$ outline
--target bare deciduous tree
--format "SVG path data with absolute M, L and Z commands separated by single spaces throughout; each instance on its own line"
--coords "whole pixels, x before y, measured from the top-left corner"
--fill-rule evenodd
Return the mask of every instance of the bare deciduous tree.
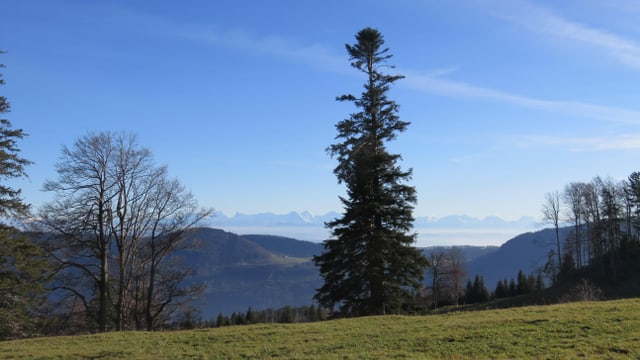
M 573 233 L 574 237 L 570 242 L 573 246 L 575 257 L 576 266 L 581 269 L 582 263 L 582 237 L 583 215 L 585 214 L 583 196 L 586 184 L 584 183 L 572 182 L 566 186 L 562 196 L 567 208 L 566 218 L 568 222 L 572 223 L 574 227 Z
M 77 140 L 72 148 L 63 147 L 61 160 L 57 165 L 58 181 L 46 181 L 44 189 L 55 193 L 56 199 L 42 208 L 40 213 L 44 230 L 55 233 L 55 240 L 48 243 L 49 252 L 58 266 L 56 289 L 66 291 L 81 300 L 87 313 L 95 320 L 100 331 L 105 331 L 111 323 L 118 331 L 133 326 L 141 308 L 137 306 L 141 293 L 158 293 L 158 289 L 171 294 L 160 302 L 165 304 L 156 310 L 155 318 L 187 290 L 179 283 L 190 274 L 184 270 L 181 276 L 163 278 L 156 276 L 182 245 L 182 233 L 212 213 L 210 209 L 198 209 L 195 199 L 178 181 L 169 179 L 166 167 L 155 167 L 150 151 L 139 146 L 135 135 L 103 133 L 89 134 Z
M 175 257 L 176 251 L 196 244 L 183 242 L 183 233 L 211 214 L 210 210 L 196 212 L 196 200 L 177 180 L 169 181 L 163 176 L 155 189 L 156 193 L 151 197 L 153 210 L 148 235 L 145 239 L 141 253 L 140 260 L 146 291 L 143 303 L 147 330 L 152 330 L 158 318 L 166 310 L 169 305 L 180 305 L 177 301 L 201 290 L 199 284 L 186 285 L 182 282 L 193 273 L 191 268 L 182 266 L 180 259 Z
M 433 251 L 427 257 L 431 265 L 427 271 L 430 275 L 432 295 L 431 304 L 432 308 L 437 308 L 441 298 L 458 306 L 460 295 L 464 293 L 465 287 L 464 280 L 466 277 L 466 272 L 464 268 L 464 259 L 462 251 L 456 247 Z
M 63 145 L 61 161 L 55 166 L 59 177 L 58 181 L 46 181 L 43 190 L 56 193 L 56 199 L 42 208 L 40 214 L 45 229 L 57 235 L 53 241 L 48 241 L 46 245 L 57 266 L 58 277 L 54 289 L 68 291 L 81 300 L 87 312 L 94 318 L 100 331 L 105 331 L 107 327 L 108 277 L 108 263 L 111 251 L 112 234 L 108 221 L 110 204 L 114 195 L 115 179 L 109 176 L 109 169 L 113 157 L 114 147 L 110 134 L 103 133 L 83 137 L 77 140 L 72 149 Z M 94 309 L 97 301 L 98 310 Z
M 460 296 L 464 294 L 465 288 L 465 280 L 467 276 L 467 272 L 464 265 L 466 261 L 462 251 L 459 247 L 453 247 L 447 252 L 449 259 L 449 276 L 451 284 L 451 296 L 453 299 L 454 305 L 458 306 L 459 304 Z
M 433 251 L 427 258 L 430 264 L 429 271 L 431 275 L 431 279 L 432 301 L 431 305 L 434 309 L 438 307 L 438 302 L 442 294 L 443 287 L 448 280 L 447 274 L 448 260 L 444 251 Z
M 560 205 L 561 197 L 559 191 L 552 191 L 554 192 L 547 193 L 545 199 L 542 210 L 543 216 L 543 222 L 550 223 L 554 225 L 556 239 L 558 268 L 562 267 L 562 261 L 561 242 L 559 233 L 560 215 L 561 214 Z M 556 272 L 554 268 L 552 270 L 554 281 L 556 280 Z

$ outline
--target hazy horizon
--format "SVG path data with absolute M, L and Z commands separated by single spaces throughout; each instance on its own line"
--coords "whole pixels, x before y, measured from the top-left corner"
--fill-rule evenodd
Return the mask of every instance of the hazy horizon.
M 432 223 L 424 223 L 419 217 L 414 224 L 414 232 L 418 234 L 416 245 L 420 247 L 435 246 L 460 246 L 464 245 L 483 246 L 499 246 L 514 237 L 523 233 L 542 229 L 543 227 L 532 219 L 523 218 L 522 221 L 511 221 L 494 217 L 489 217 L 481 219 L 469 217 L 464 215 L 452 215 L 437 219 L 431 219 Z M 340 215 L 336 212 L 316 215 L 305 211 L 299 212 L 293 211 L 282 214 L 267 213 L 251 214 L 235 214 L 231 216 L 213 216 L 202 224 L 206 226 L 242 235 L 254 234 L 282 236 L 306 241 L 320 242 L 328 238 L 330 233 L 323 225 L 326 216 Z M 291 217 L 303 214 L 313 216 L 313 220 Z M 453 218 L 453 222 L 438 223 L 438 220 L 446 220 Z M 457 219 L 470 220 L 473 223 L 456 222 Z M 497 219 L 505 223 L 495 224 Z M 242 220 L 237 220 L 238 216 Z

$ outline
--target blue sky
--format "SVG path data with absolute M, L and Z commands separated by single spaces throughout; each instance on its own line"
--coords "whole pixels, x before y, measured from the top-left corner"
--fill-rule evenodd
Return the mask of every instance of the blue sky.
M 54 167 L 62 146 L 91 131 L 123 131 L 136 133 L 144 146 L 194 193 L 202 206 L 211 206 L 226 214 L 303 211 L 319 214 L 342 209 L 337 197 L 344 192 L 331 171 L 336 164 L 324 151 L 334 140 L 336 123 L 356 109 L 334 100 L 337 95 L 360 92 L 364 78 L 349 66 L 344 43 L 353 43 L 355 34 L 366 25 L 380 29 L 393 56 L 394 72 L 407 76 L 393 87 L 389 96 L 400 104 L 400 116 L 413 124 L 389 148 L 402 154 L 404 168 L 412 167 L 419 200 L 414 215 L 440 217 L 451 214 L 465 214 L 476 217 L 494 215 L 509 219 L 539 215 L 545 192 L 563 188 L 570 181 L 588 181 L 596 175 L 624 178 L 640 166 L 640 2 L 633 0 L 610 2 L 592 0 L 544 1 L 498 0 L 400 1 L 147 1 L 24 0 L 3 2 L 0 14 L 0 49 L 9 52 L 0 58 L 6 85 L 0 89 L 13 105 L 7 119 L 31 135 L 20 144 L 24 156 L 36 163 L 27 170 L 31 178 L 17 182 L 23 189 L 25 199 L 36 207 L 52 197 L 40 190 L 45 179 L 56 179 Z

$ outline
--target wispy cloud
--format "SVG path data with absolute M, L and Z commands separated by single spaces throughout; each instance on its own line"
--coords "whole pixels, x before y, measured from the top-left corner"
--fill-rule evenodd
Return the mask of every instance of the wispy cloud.
M 166 17 L 135 11 L 127 7 L 117 6 L 110 6 L 106 12 L 112 22 L 116 22 L 126 27 L 135 28 L 137 32 L 142 32 L 152 36 L 166 36 L 198 42 L 214 46 L 219 46 L 229 49 L 241 50 L 257 54 L 273 56 L 303 63 L 335 72 L 343 72 L 347 61 L 342 54 L 338 55 L 329 48 L 321 44 L 299 44 L 288 38 L 276 34 L 258 35 L 256 31 L 247 28 L 239 27 L 232 28 L 220 26 L 216 24 L 196 23 L 187 23 L 175 21 Z
M 464 82 L 428 75 L 422 75 L 404 72 L 408 76 L 403 81 L 405 85 L 417 90 L 452 97 L 460 97 L 501 102 L 521 107 L 540 110 L 573 116 L 611 122 L 640 125 L 640 111 L 581 102 L 548 100 L 529 97 L 474 85 Z
M 179 28 L 179 34 L 183 37 L 200 41 L 215 45 L 221 45 L 226 47 L 250 51 L 285 58 L 293 61 L 297 61 L 336 72 L 344 72 L 346 60 L 344 56 L 339 56 L 333 53 L 325 46 L 318 44 L 314 44 L 306 45 L 296 44 L 289 39 L 274 35 L 270 35 L 261 37 L 241 29 L 222 29 L 212 26 L 183 26 Z
M 565 152 L 580 153 L 594 153 L 606 151 L 616 152 L 617 151 L 623 152 L 636 151 L 640 150 L 640 133 L 624 134 L 602 136 L 587 136 L 583 137 L 573 136 L 531 135 L 499 135 L 490 139 L 485 139 L 492 145 L 474 152 L 459 155 L 449 159 L 450 162 L 457 165 L 486 161 L 498 154 L 510 151 L 515 148 L 527 151 L 531 149 L 553 149 Z
M 593 137 L 572 137 L 550 136 L 528 136 L 521 138 L 518 142 L 518 146 L 522 147 L 543 146 L 563 147 L 570 151 L 578 152 L 595 151 L 619 151 L 640 150 L 640 133 L 630 134 Z
M 450 97 L 471 98 L 501 102 L 521 107 L 546 111 L 565 115 L 611 122 L 640 125 L 640 111 L 582 102 L 549 100 L 529 97 L 471 84 L 464 82 L 447 79 L 446 76 L 457 72 L 456 66 L 434 70 L 424 75 L 415 72 L 398 70 L 407 78 L 398 84 L 420 91 Z M 318 45 L 303 46 L 292 42 L 284 38 L 276 36 L 257 37 L 247 32 L 238 30 L 224 31 L 210 27 L 184 29 L 181 35 L 214 44 L 274 55 L 294 61 L 301 62 L 333 72 L 352 74 L 350 68 L 345 65 L 345 57 L 337 55 L 324 46 Z M 640 52 L 637 62 L 640 68 Z
M 600 54 L 608 55 L 624 65 L 636 69 L 640 69 L 640 43 L 608 31 L 565 18 L 543 7 L 535 5 L 525 1 L 509 0 L 500 3 L 499 9 L 493 9 L 493 14 L 498 17 L 511 22 L 532 31 L 591 47 Z
M 162 29 L 169 34 L 216 46 L 220 46 L 279 57 L 290 61 L 302 63 L 334 73 L 353 74 L 343 54 L 338 54 L 323 44 L 299 44 L 288 38 L 276 35 L 259 36 L 252 32 L 244 29 L 228 29 L 213 25 L 175 23 L 159 18 L 146 16 L 133 16 L 141 22 L 154 24 L 153 29 Z M 418 91 L 456 98 L 468 98 L 494 101 L 521 107 L 566 115 L 611 122 L 640 125 L 640 111 L 582 102 L 550 100 L 530 97 L 445 78 L 457 71 L 457 67 L 447 67 L 425 73 L 397 70 L 407 78 L 398 84 Z M 517 21 L 524 21 L 524 25 L 533 29 L 544 28 L 546 32 L 573 38 L 609 49 L 619 55 L 628 57 L 631 64 L 636 62 L 640 69 L 640 46 L 613 35 L 597 31 L 563 19 L 544 9 L 516 0 L 508 0 L 520 5 L 508 7 L 513 9 L 500 16 Z

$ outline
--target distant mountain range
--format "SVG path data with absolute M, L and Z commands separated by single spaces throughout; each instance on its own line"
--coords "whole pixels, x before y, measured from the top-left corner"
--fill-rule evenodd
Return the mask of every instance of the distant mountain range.
M 210 225 L 215 227 L 234 226 L 262 227 L 271 226 L 315 226 L 324 227 L 325 223 L 341 216 L 338 212 L 331 212 L 321 215 L 314 215 L 307 211 L 300 212 L 292 211 L 285 214 L 264 213 L 254 214 L 247 214 L 237 213 L 231 216 L 218 212 L 208 221 Z M 476 218 L 465 215 L 451 215 L 440 218 L 432 217 L 416 217 L 414 224 L 416 228 L 436 228 L 479 229 L 509 229 L 516 228 L 520 229 L 537 227 L 536 220 L 532 217 L 521 217 L 520 219 L 512 221 L 493 216 L 482 218 Z
M 321 286 L 321 279 L 317 269 L 311 261 L 311 257 L 322 252 L 322 244 L 273 235 L 239 235 L 221 230 L 209 228 L 198 228 L 190 231 L 189 237 L 194 240 L 198 240 L 202 245 L 198 251 L 185 252 L 186 261 L 194 266 L 197 274 L 195 280 L 204 282 L 206 289 L 200 299 L 198 306 L 204 319 L 213 318 L 220 312 L 228 315 L 234 312 L 246 311 L 250 307 L 256 310 L 271 308 L 278 308 L 288 305 L 295 306 L 310 305 L 316 289 Z M 526 233 L 515 237 L 500 246 L 460 246 L 466 261 L 467 276 L 472 279 L 476 274 L 482 275 L 488 288 L 493 291 L 498 280 L 515 277 L 521 268 L 526 274 L 535 271 L 545 264 L 546 255 L 554 246 L 554 232 L 551 228 L 539 231 Z M 424 248 L 425 253 L 443 248 L 441 247 Z
M 208 221 L 214 226 L 304 226 L 324 226 L 325 222 L 330 221 L 341 215 L 333 211 L 320 216 L 312 215 L 309 211 L 297 212 L 293 211 L 286 214 L 263 213 L 253 214 L 247 214 L 237 213 L 232 216 L 227 216 L 223 213 L 218 212 Z
M 499 246 L 509 239 L 519 234 L 536 230 L 540 228 L 533 217 L 523 217 L 512 221 L 493 216 L 482 218 L 476 218 L 465 215 L 451 215 L 439 218 L 433 217 L 417 217 L 414 223 L 414 230 L 417 234 L 417 245 L 422 247 L 442 245 L 448 246 L 461 245 L 484 246 Z M 257 214 L 247 214 L 237 213 L 229 217 L 223 213 L 217 213 L 203 225 L 238 234 L 269 234 L 316 242 L 320 242 L 330 237 L 330 231 L 323 225 L 327 222 L 339 218 L 341 214 L 334 212 L 318 215 L 314 215 L 307 211 L 299 212 L 294 211 L 284 214 L 263 213 Z

